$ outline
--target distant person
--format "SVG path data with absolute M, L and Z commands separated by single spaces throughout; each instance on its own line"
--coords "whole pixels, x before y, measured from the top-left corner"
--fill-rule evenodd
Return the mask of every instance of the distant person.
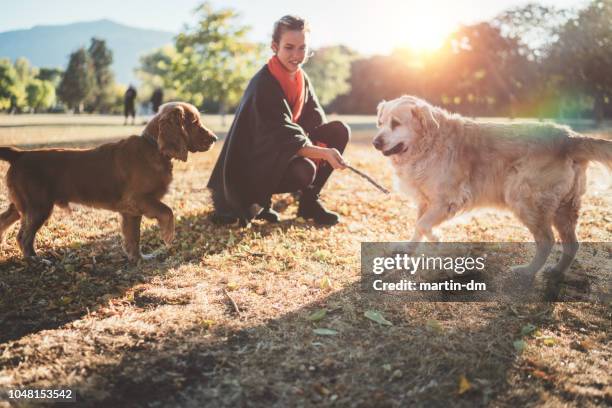
M 163 102 L 163 90 L 160 88 L 156 88 L 153 93 L 151 98 L 150 101 L 152 105 L 152 109 L 155 114 L 157 113 L 159 108 Z
M 124 95 L 124 114 L 125 118 L 124 125 L 127 125 L 128 116 L 132 116 L 132 125 L 136 124 L 135 123 L 135 101 L 137 94 L 136 90 L 131 83 L 129 87 L 126 91 Z
M 301 17 L 285 16 L 275 23 L 271 46 L 274 54 L 251 80 L 244 94 L 208 184 L 212 194 L 215 211 L 211 219 L 218 224 L 229 224 L 239 221 L 243 225 L 254 217 L 271 222 L 279 222 L 279 216 L 271 207 L 271 196 L 278 193 L 301 192 L 297 216 L 325 225 L 333 225 L 339 221 L 338 214 L 327 210 L 319 200 L 319 194 L 334 169 L 344 169 L 347 165 L 342 154 L 350 138 L 350 129 L 345 123 L 338 121 L 328 122 L 310 81 L 300 66 L 307 60 L 309 53 L 309 27 Z

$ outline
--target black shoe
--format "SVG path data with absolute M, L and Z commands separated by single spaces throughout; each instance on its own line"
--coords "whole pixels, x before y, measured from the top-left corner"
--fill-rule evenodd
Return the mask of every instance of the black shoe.
M 313 219 L 317 224 L 326 225 L 333 225 L 339 222 L 339 215 L 336 213 L 325 209 L 319 199 L 319 195 L 303 194 L 300 200 L 297 216 L 306 219 Z
M 270 223 L 278 223 L 280 220 L 279 213 L 272 209 L 273 208 L 267 207 L 269 208 L 264 208 L 255 218 L 257 219 L 264 220 Z
M 228 225 L 236 223 L 238 221 L 238 217 L 233 217 L 235 216 L 221 214 L 213 213 L 210 218 L 213 223 L 219 225 Z

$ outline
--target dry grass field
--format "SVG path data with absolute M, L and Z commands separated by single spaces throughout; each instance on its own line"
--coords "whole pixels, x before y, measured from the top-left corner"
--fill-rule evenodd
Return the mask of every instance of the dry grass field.
M 21 260 L 15 241 L 16 227 L 12 227 L 0 249 L 0 389 L 29 388 L 76 389 L 78 406 L 224 407 L 351 406 L 361 407 L 602 406 L 612 405 L 612 308 L 609 304 L 576 302 L 527 304 L 406 302 L 397 297 L 368 294 L 360 289 L 360 242 L 408 239 L 416 212 L 407 199 L 394 192 L 389 198 L 349 171 L 335 173 L 323 193 L 325 204 L 343 215 L 340 225 L 323 229 L 295 217 L 297 207 L 291 195 L 279 195 L 275 201 L 283 220 L 275 226 L 257 221 L 247 228 L 215 226 L 208 220 L 213 207 L 205 186 L 220 148 L 220 143 L 210 152 L 191 155 L 187 163 L 175 163 L 172 188 L 164 201 L 175 211 L 177 226 L 176 242 L 152 261 L 129 267 L 122 253 L 118 214 L 74 205 L 71 214 L 58 208 L 37 237 L 37 248 L 44 261 L 28 265 Z M 0 116 L 0 144 L 89 146 L 140 132 L 141 126 L 124 126 L 117 116 Z M 509 213 L 484 211 L 465 215 L 438 228 L 443 241 L 528 241 L 532 237 Z M 594 167 L 577 231 L 581 241 L 612 242 L 612 188 L 601 183 L 611 176 Z M 348 160 L 389 187 L 393 184 L 390 164 L 370 146 L 374 118 L 346 118 L 354 127 L 354 138 L 346 153 Z M 143 252 L 150 252 L 162 246 L 156 225 L 148 219 L 143 229 Z M 8 165 L 0 161 L 0 209 L 7 206 L 4 178 Z M 380 312 L 393 325 L 383 326 L 363 316 L 368 309 Z M 222 134 L 224 129 L 219 118 L 204 116 L 205 122 Z M 321 327 L 335 331 L 320 335 Z M 0 399 L 0 408 L 10 404 Z

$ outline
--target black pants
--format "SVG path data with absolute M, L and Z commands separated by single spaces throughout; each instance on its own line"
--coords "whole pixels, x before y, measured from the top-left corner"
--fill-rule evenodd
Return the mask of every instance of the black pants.
M 126 103 L 124 106 L 124 115 L 126 119 L 129 116 L 135 117 L 135 107 L 134 103 Z
M 318 195 L 333 171 L 333 168 L 325 161 L 321 162 L 318 166 L 310 159 L 301 156 L 297 156 L 290 161 L 286 171 L 275 193 L 282 193 L 302 191 L 307 190 L 312 194 Z M 350 128 L 344 122 L 338 121 L 332 121 L 318 127 L 311 132 L 309 136 L 313 143 L 322 142 L 329 148 L 335 148 L 342 154 L 350 139 Z

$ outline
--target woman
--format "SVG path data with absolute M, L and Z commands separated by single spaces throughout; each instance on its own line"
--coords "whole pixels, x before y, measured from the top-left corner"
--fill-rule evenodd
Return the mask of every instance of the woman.
M 351 131 L 345 123 L 337 121 L 328 123 L 308 78 L 300 66 L 307 60 L 309 27 L 303 19 L 293 16 L 284 16 L 275 23 L 271 45 L 274 55 L 268 62 L 251 80 L 237 110 L 234 121 L 229 131 L 219 158 L 213 170 L 208 186 L 212 191 L 215 210 L 212 221 L 225 224 L 233 223 L 239 220 L 245 224 L 254 217 L 272 222 L 279 221 L 278 213 L 271 209 L 271 195 L 278 193 L 302 191 L 297 215 L 323 225 L 333 225 L 339 221 L 338 215 L 325 209 L 319 200 L 319 194 L 334 169 L 344 169 L 347 165 L 341 154 L 348 143 Z

